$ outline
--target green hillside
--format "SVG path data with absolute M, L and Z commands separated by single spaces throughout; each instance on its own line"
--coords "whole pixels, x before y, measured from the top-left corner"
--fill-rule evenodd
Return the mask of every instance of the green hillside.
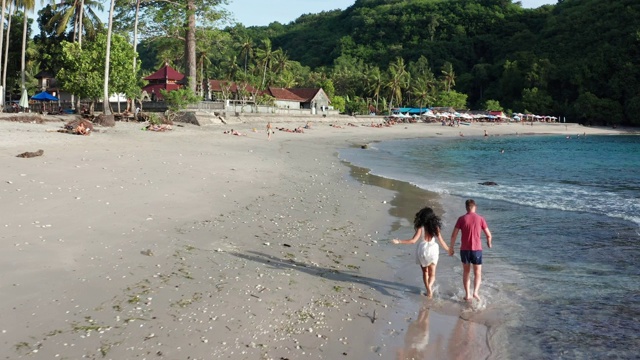
M 453 90 L 468 96 L 466 107 L 482 108 L 487 100 L 497 100 L 504 109 L 558 115 L 582 121 L 614 123 L 640 124 L 640 2 L 632 0 L 567 0 L 537 9 L 524 9 L 519 3 L 506 0 L 359 0 L 347 10 L 302 16 L 288 25 L 274 23 L 267 27 L 244 28 L 240 26 L 225 30 L 233 36 L 249 36 L 255 45 L 269 37 L 274 49 L 281 49 L 288 57 L 313 71 L 320 71 L 333 80 L 337 95 L 370 98 L 374 95 L 367 87 L 366 75 L 375 67 L 388 77 L 390 65 L 402 59 L 410 73 L 407 86 L 402 91 L 402 104 L 416 106 L 416 91 L 411 91 L 412 84 L 425 76 L 414 68 L 426 59 L 435 79 L 442 77 L 442 67 L 450 63 L 455 74 Z M 430 105 L 438 101 L 435 88 Z

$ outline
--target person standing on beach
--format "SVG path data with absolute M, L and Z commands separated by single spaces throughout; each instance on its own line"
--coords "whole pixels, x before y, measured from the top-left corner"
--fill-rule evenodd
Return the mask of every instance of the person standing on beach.
M 272 127 L 271 121 L 270 123 L 269 121 L 266 127 L 267 132 L 268 136 L 268 140 L 271 140 L 271 136 L 273 132 Z
M 481 282 L 482 260 L 482 253 L 481 230 L 485 233 L 488 248 L 492 248 L 492 236 L 490 231 L 484 218 L 476 213 L 476 202 L 472 199 L 468 199 L 465 203 L 467 213 L 458 218 L 451 236 L 449 255 L 453 257 L 456 240 L 458 233 L 462 232 L 461 239 L 460 255 L 463 266 L 463 284 L 465 292 L 465 300 L 471 300 L 470 293 L 470 273 L 471 267 L 473 264 L 474 275 L 473 298 L 480 299 L 479 294 L 479 290 Z
M 427 297 L 432 298 L 433 294 L 433 284 L 435 283 L 436 269 L 439 257 L 439 248 L 436 239 L 448 253 L 449 248 L 442 238 L 441 233 L 441 220 L 435 214 L 431 208 L 426 207 L 416 213 L 414 221 L 415 235 L 410 239 L 403 240 L 395 239 L 391 240 L 393 244 L 413 244 L 418 242 L 416 253 L 416 262 L 421 268 Z

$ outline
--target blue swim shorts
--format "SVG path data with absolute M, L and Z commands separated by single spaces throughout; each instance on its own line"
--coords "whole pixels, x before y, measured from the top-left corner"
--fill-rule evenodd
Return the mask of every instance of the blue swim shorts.
M 482 265 L 482 251 L 480 250 L 476 251 L 470 250 L 460 250 L 460 255 L 462 263 L 465 264 Z

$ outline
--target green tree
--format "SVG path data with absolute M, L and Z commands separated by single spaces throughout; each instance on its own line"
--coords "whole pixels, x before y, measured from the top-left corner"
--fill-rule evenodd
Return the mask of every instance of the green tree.
M 411 90 L 417 101 L 420 108 L 423 108 L 424 105 L 428 105 L 432 100 L 432 92 L 430 86 L 425 79 L 417 79 L 414 83 Z
M 497 100 L 492 100 L 490 99 L 485 101 L 483 108 L 488 111 L 503 111 L 503 108 Z
M 337 110 L 341 113 L 344 113 L 346 109 L 346 101 L 344 97 L 336 95 L 331 99 L 333 108 Z
M 393 100 L 397 101 L 399 107 L 402 103 L 402 92 L 408 85 L 409 75 L 407 71 L 405 66 L 404 59 L 398 57 L 395 62 L 389 65 L 389 74 L 388 81 L 386 86 L 389 91 L 391 96 L 390 101 L 393 105 Z
M 456 85 L 455 84 L 455 80 L 456 76 L 453 67 L 452 63 L 446 61 L 442 67 L 441 72 L 441 77 L 444 87 L 447 92 L 451 91 L 451 88 Z
M 75 93 L 82 98 L 91 100 L 90 112 L 93 112 L 94 102 L 104 95 L 104 78 L 105 72 L 104 61 L 106 57 L 107 36 L 103 34 L 98 34 L 95 41 L 87 43 L 81 48 L 78 43 L 62 42 L 63 52 L 63 67 L 58 73 L 57 78 L 64 90 Z M 112 39 L 109 84 L 109 89 L 115 93 L 124 93 L 130 96 L 139 92 L 138 84 L 135 78 L 130 76 L 133 66 L 131 61 L 133 50 L 130 43 L 123 37 L 119 35 L 113 35 Z
M 256 50 L 256 54 L 261 64 L 263 71 L 262 82 L 260 88 L 265 90 L 265 83 L 267 74 L 267 70 L 271 68 L 270 67 L 274 54 L 272 48 L 272 44 L 270 39 L 267 38 L 262 40 L 262 46 Z
M 253 56 L 254 49 L 254 45 L 252 40 L 247 37 L 243 39 L 243 40 L 240 47 L 240 56 L 244 55 L 244 71 L 246 77 L 248 63 L 249 59 Z
M 465 94 L 459 93 L 453 90 L 447 92 L 443 91 L 439 93 L 436 99 L 436 106 L 441 107 L 452 107 L 456 109 L 465 109 L 467 106 L 467 95 Z
M 102 23 L 97 13 L 104 10 L 102 3 L 92 0 L 64 0 L 56 5 L 53 16 L 49 19 L 48 26 L 55 27 L 56 33 L 59 35 L 63 33 L 70 27 L 72 28 L 72 39 L 82 44 L 82 37 L 83 31 L 91 39 L 93 39 L 98 30 L 102 30 Z
M 180 49 L 183 56 L 179 59 L 184 63 L 185 75 L 188 81 L 188 86 L 195 94 L 196 90 L 197 64 L 197 39 L 208 39 L 211 32 L 216 33 L 220 31 L 217 27 L 224 16 L 224 12 L 217 10 L 217 6 L 227 2 L 223 0 L 157 0 L 149 2 L 148 6 L 141 7 L 140 16 L 141 21 L 144 25 L 142 36 L 161 44 L 165 47 L 170 46 L 175 50 Z M 122 11 L 134 11 L 134 8 L 127 8 Z
M 169 112 L 168 120 L 172 123 L 175 118 L 180 111 L 184 109 L 191 104 L 197 103 L 202 99 L 188 88 L 182 88 L 175 90 L 169 91 L 161 90 L 160 92 L 164 100 L 167 105 Z
M 522 94 L 521 107 L 523 110 L 527 110 L 532 112 L 536 114 L 544 114 L 550 111 L 553 101 L 550 95 L 544 91 L 535 87 L 530 89 L 524 89 Z
M 376 114 L 379 110 L 378 106 L 379 104 L 379 98 L 383 89 L 385 80 L 384 81 L 383 74 L 377 66 L 367 67 L 366 76 L 366 89 L 369 95 L 373 96 L 375 99 Z

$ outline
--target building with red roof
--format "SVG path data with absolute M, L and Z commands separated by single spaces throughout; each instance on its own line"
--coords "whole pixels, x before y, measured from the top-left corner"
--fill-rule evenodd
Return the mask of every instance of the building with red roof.
M 185 76 L 165 63 L 165 65 L 157 71 L 143 79 L 150 83 L 143 88 L 143 98 L 145 98 L 145 92 L 151 101 L 162 100 L 162 96 L 160 90 L 170 91 L 178 89 L 182 87 Z
M 309 109 L 313 113 L 317 113 L 329 109 L 330 100 L 322 88 L 285 88 L 269 87 L 263 91 L 259 90 L 247 83 L 239 83 L 221 80 L 208 80 L 202 84 L 205 87 L 206 99 L 211 100 L 232 100 L 253 103 L 253 96 L 262 96 L 266 95 L 272 97 L 276 108 L 287 109 Z
M 325 110 L 329 108 L 330 100 L 322 88 L 280 88 L 270 87 L 264 92 L 274 98 L 275 106 L 280 108 L 299 109 L 311 109 L 314 114 Z

